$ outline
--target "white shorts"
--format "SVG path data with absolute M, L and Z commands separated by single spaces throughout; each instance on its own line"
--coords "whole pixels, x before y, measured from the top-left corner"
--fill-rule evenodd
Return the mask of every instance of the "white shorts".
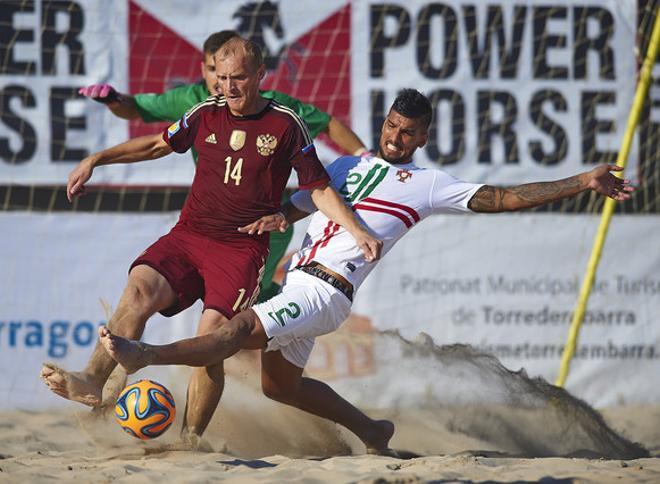
M 316 337 L 335 331 L 349 315 L 352 303 L 344 294 L 326 282 L 318 278 L 298 270 L 294 270 L 288 274 L 281 293 L 267 301 L 252 307 L 259 318 L 266 334 L 270 338 L 266 351 L 281 351 L 286 360 L 300 368 L 304 367 L 311 353 Z

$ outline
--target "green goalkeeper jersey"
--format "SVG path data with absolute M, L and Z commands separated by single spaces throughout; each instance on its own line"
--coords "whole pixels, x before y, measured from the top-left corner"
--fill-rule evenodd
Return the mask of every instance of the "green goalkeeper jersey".
M 209 97 L 210 93 L 203 82 L 193 84 L 184 85 L 159 94 L 136 94 L 134 97 L 137 108 L 143 121 L 148 122 L 168 121 L 173 122 L 181 118 L 189 108 L 203 101 Z M 278 231 L 270 233 L 269 254 L 260 286 L 260 294 L 258 302 L 265 301 L 277 293 L 280 288 L 272 280 L 278 264 L 284 255 L 293 235 L 293 228 L 289 227 L 284 234 Z M 294 110 L 305 122 L 311 137 L 315 138 L 326 129 L 330 121 L 330 115 L 312 105 L 304 103 L 283 93 L 276 91 L 260 91 L 261 96 L 267 99 L 272 99 Z M 193 150 L 193 158 L 197 160 L 197 153 Z
M 173 122 L 181 118 L 189 108 L 207 99 L 210 95 L 204 83 L 200 83 L 184 85 L 159 94 L 138 94 L 134 96 L 138 111 L 145 122 L 169 121 Z M 260 91 L 261 96 L 267 99 L 272 99 L 294 110 L 305 122 L 311 137 L 315 138 L 326 129 L 330 121 L 330 115 L 309 104 L 304 103 L 281 92 L 270 91 Z

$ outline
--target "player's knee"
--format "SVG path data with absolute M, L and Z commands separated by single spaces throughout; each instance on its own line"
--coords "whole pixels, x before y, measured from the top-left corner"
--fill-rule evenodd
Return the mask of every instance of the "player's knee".
M 235 315 L 223 328 L 227 334 L 227 339 L 233 341 L 237 347 L 245 349 L 261 349 L 266 347 L 268 338 L 264 331 L 262 326 L 258 321 L 256 314 L 252 311 L 248 310 Z
M 142 277 L 131 272 L 127 285 L 122 296 L 122 302 L 128 304 L 138 312 L 149 315 L 172 304 L 173 301 L 168 301 L 169 297 L 167 291 L 163 289 L 160 285 L 155 283 L 148 278 Z
M 270 399 L 281 403 L 296 406 L 297 399 L 296 397 L 296 393 L 293 389 L 281 386 L 275 383 L 271 382 L 262 382 L 262 391 L 265 396 Z
M 152 291 L 140 280 L 134 281 L 129 280 L 122 297 L 122 303 L 127 304 L 136 311 L 140 313 L 150 313 L 153 306 L 155 306 L 154 295 Z
M 282 403 L 288 403 L 287 401 L 286 394 L 276 387 L 262 385 L 262 391 L 265 396 L 270 399 Z
M 246 312 L 242 312 L 233 317 L 230 321 L 233 331 L 241 338 L 246 338 L 250 336 L 254 331 L 256 326 L 255 319 L 252 314 Z
M 226 320 L 216 329 L 210 331 L 211 335 L 215 338 L 216 343 L 219 347 L 221 349 L 229 344 L 236 349 L 240 349 L 242 347 L 242 343 L 248 338 L 251 332 L 251 328 L 234 318 L 228 321 Z

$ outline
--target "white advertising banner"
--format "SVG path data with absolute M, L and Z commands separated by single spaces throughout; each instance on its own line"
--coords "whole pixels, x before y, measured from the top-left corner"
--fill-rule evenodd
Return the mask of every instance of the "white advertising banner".
M 395 0 L 390 2 L 353 2 L 353 121 L 366 137 L 364 127 L 372 125 L 375 136 L 381 123 L 376 113 L 388 110 L 400 89 L 414 87 L 429 96 L 435 109 L 435 120 L 431 127 L 428 145 L 414 158 L 422 166 L 442 166 L 463 180 L 509 184 L 535 179 L 552 179 L 572 175 L 591 163 L 614 161 L 624 132 L 634 93 L 636 70 L 635 48 L 636 2 L 609 0 L 595 4 L 576 1 L 541 1 L 491 2 L 460 1 L 432 2 Z
M 33 2 L 3 2 L 0 6 L 3 36 L 0 43 L 3 61 L 0 66 L 0 97 L 2 104 L 0 120 L 0 179 L 2 184 L 64 184 L 73 164 L 92 152 L 126 140 L 128 133 L 127 121 L 116 118 L 103 106 L 86 100 L 76 93 L 79 88 L 92 83 L 107 82 L 126 92 L 128 85 L 126 3 L 109 0 L 71 1 L 57 2 L 38 0 Z
M 509 370 L 525 369 L 530 376 L 540 376 L 551 382 L 555 380 L 599 217 L 586 215 L 516 215 L 434 216 L 399 243 L 367 279 L 355 301 L 353 312 L 369 319 L 370 325 L 380 331 L 397 329 L 405 338 L 415 339 L 420 332 L 430 335 L 437 345 L 464 343 L 496 356 Z M 618 216 L 612 221 L 566 386 L 571 392 L 597 406 L 625 403 L 657 402 L 660 398 L 658 363 L 660 359 L 660 333 L 656 320 L 660 310 L 660 255 L 656 243 L 659 233 L 657 217 Z M 392 391 L 385 385 L 378 389 L 389 395 Z M 417 392 L 424 392 L 423 386 L 417 386 Z
M 3 32 L 0 71 L 0 182 L 22 184 L 63 184 L 74 163 L 86 155 L 145 132 L 143 126 L 113 117 L 106 107 L 75 94 L 79 87 L 94 83 L 110 83 L 122 92 L 158 92 L 200 79 L 201 44 L 211 32 L 231 28 L 261 44 L 269 71 L 263 88 L 276 89 L 313 104 L 350 124 L 367 145 L 374 148 L 385 112 L 400 89 L 413 86 L 431 97 L 436 113 L 429 142 L 416 159 L 423 166 L 443 166 L 460 179 L 508 183 L 567 176 L 592 163 L 612 160 L 620 143 L 634 92 L 637 69 L 635 52 L 637 1 L 609 0 L 593 3 L 570 0 L 533 0 L 495 3 L 482 0 L 449 0 L 442 3 L 416 0 L 299 2 L 295 0 L 277 2 L 153 0 L 38 1 L 0 4 Z M 194 167 L 187 155 L 126 167 L 105 167 L 97 171 L 93 183 L 147 185 L 185 185 L 191 182 Z M 337 152 L 323 138 L 318 149 L 325 162 L 332 161 Z M 633 147 L 630 163 L 633 172 L 637 159 L 637 147 Z
M 199 82 L 201 78 L 202 44 L 210 33 L 225 29 L 235 29 L 247 34 L 255 18 L 260 18 L 257 27 L 271 33 L 271 21 L 282 21 L 287 30 L 267 38 L 278 44 L 271 46 L 279 56 L 284 46 L 306 33 L 346 4 L 343 0 L 333 0 L 301 8 L 300 2 L 283 2 L 281 9 L 275 6 L 276 13 L 259 13 L 259 3 L 233 0 L 218 2 L 175 0 L 106 0 L 53 2 L 46 0 L 11 4 L 0 3 L 0 16 L 5 34 L 0 39 L 0 53 L 3 60 L 0 64 L 0 184 L 65 184 L 68 174 L 76 163 L 89 154 L 125 141 L 130 137 L 162 131 L 168 124 L 157 123 L 145 128 L 140 121 L 129 123 L 112 115 L 106 107 L 77 94 L 78 88 L 97 83 L 108 83 L 123 93 L 162 92 L 182 84 Z M 93 183 L 116 185 L 189 185 L 195 172 L 190 153 L 182 155 L 173 154 L 157 161 L 125 166 L 100 167 L 95 171 Z M 338 153 L 321 142 L 319 152 L 326 163 L 334 160 Z M 348 111 L 333 113 L 350 123 Z M 328 109 L 326 101 L 315 103 L 322 109 Z M 308 95 L 303 100 L 314 101 Z
M 5 234 L 0 242 L 0 265 L 3 277 L 0 296 L 0 408 L 34 409 L 69 405 L 64 399 L 54 397 L 38 378 L 42 362 L 51 362 L 70 370 L 81 370 L 90 356 L 97 340 L 97 326 L 108 321 L 104 304 L 115 308 L 125 284 L 130 263 L 145 249 L 173 226 L 177 219 L 176 215 L 103 215 L 81 214 L 51 215 L 19 213 L 0 214 L 0 233 Z M 199 308 L 191 308 L 188 312 L 170 319 L 157 315 L 150 320 L 145 333 L 146 340 L 164 343 L 179 338 L 192 336 L 195 332 Z
M 357 295 L 351 318 L 338 333 L 319 338 L 307 370 L 329 383 L 352 401 L 365 406 L 390 405 L 403 399 L 421 403 L 434 390 L 457 402 L 466 396 L 429 368 L 416 365 L 393 343 L 374 343 L 384 330 L 398 329 L 404 338 L 415 339 L 421 332 L 429 334 L 436 346 L 462 342 L 499 358 L 506 367 L 554 381 L 580 283 L 598 221 L 596 216 L 534 215 L 460 216 L 433 216 L 402 240 L 375 269 Z M 68 369 L 82 369 L 96 342 L 96 327 L 108 319 L 99 299 L 116 308 L 130 262 L 176 222 L 176 215 L 106 215 L 5 213 L 0 216 L 0 263 L 3 278 L 0 301 L 0 408 L 38 409 L 69 404 L 50 393 L 38 377 L 42 361 L 51 361 Z M 617 216 L 612 224 L 567 385 L 570 391 L 595 406 L 618 404 L 660 402 L 657 367 L 660 356 L 660 327 L 655 323 L 660 310 L 660 254 L 653 243 L 658 237 L 658 217 Z M 155 316 L 147 325 L 144 341 L 161 344 L 194 334 L 200 311 L 199 304 L 172 319 Z M 186 385 L 179 374 L 151 368 L 142 374 L 178 388 Z

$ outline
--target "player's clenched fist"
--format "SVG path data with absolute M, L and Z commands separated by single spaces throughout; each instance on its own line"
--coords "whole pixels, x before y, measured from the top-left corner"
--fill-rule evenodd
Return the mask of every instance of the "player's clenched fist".
M 117 91 L 109 84 L 104 83 L 100 84 L 94 84 L 79 89 L 78 93 L 95 101 L 106 104 L 119 101 L 119 96 Z

